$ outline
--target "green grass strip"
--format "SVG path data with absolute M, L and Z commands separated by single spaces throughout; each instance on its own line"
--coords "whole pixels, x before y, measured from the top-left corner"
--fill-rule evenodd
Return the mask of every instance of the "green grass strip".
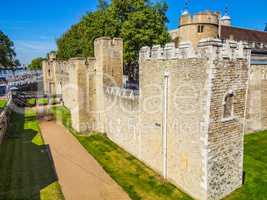
M 37 100 L 37 104 L 42 105 L 47 105 L 48 103 L 48 99 L 46 98 L 38 98 Z
M 229 197 L 225 198 L 225 200 L 267 200 L 267 131 L 263 131 L 257 133 L 245 136 L 244 164 L 245 178 L 245 184 L 239 189 L 232 193 Z
M 36 99 L 34 98 L 29 98 L 31 99 L 27 99 L 27 104 L 30 106 L 35 106 L 36 104 Z
M 163 180 L 164 179 L 151 169 L 134 157 L 122 149 L 106 137 L 100 134 L 95 134 L 88 136 L 81 136 L 77 134 L 71 127 L 71 116 L 69 111 L 67 108 L 60 106 L 62 107 L 53 107 L 51 110 L 55 115 L 58 120 L 62 121 L 66 128 L 68 128 L 89 153 L 96 159 L 110 176 L 126 191 L 133 200 L 139 200 L 143 199 L 148 200 L 187 200 L 192 199 L 184 193 L 179 190 L 173 185 Z
M 7 100 L 1 99 L 0 100 L 0 109 L 2 109 L 6 106 L 7 102 Z
M 118 184 L 126 191 L 133 200 L 156 200 L 160 199 L 164 200 L 175 199 L 190 199 L 190 198 L 178 190 L 175 186 L 163 181 L 161 177 L 148 167 L 131 155 L 119 147 L 105 136 L 99 134 L 95 134 L 88 136 L 79 136 L 71 127 L 71 116 L 68 108 L 62 107 L 54 107 L 52 112 L 55 113 L 58 119 L 63 120 L 63 124 L 70 130 L 89 153 L 95 157 L 95 158 Z M 267 131 L 257 132 L 257 133 L 245 136 L 244 147 L 245 145 L 244 155 L 245 184 L 239 189 L 233 192 L 232 194 L 225 198 L 225 200 L 267 200 Z
M 8 136 L 0 147 L 0 199 L 5 199 L 9 200 L 14 199 L 49 200 L 63 200 L 64 198 L 62 193 L 53 168 L 52 163 L 48 156 L 47 145 L 44 144 L 36 118 L 36 114 L 32 109 L 27 109 L 24 114 L 20 114 L 13 112 L 11 115 L 11 121 L 8 130 L 7 136 Z

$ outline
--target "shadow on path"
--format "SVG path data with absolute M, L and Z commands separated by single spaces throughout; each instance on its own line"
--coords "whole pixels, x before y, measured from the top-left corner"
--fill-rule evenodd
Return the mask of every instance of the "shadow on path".
M 57 181 L 57 177 L 53 167 L 53 162 L 49 154 L 49 147 L 44 144 L 38 130 L 39 130 L 35 114 L 24 114 L 12 113 L 10 124 L 8 130 L 7 136 L 2 145 L 0 145 L 0 199 L 41 199 L 41 190 L 45 188 L 56 181 Z

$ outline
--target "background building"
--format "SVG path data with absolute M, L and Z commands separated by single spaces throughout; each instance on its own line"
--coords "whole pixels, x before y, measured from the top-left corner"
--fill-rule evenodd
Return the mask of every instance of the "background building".
M 183 44 L 191 44 L 195 49 L 201 40 L 208 38 L 218 39 L 222 41 L 233 41 L 247 43 L 251 49 L 250 66 L 251 64 L 250 73 L 248 99 L 247 114 L 247 123 L 246 128 L 247 132 L 250 132 L 267 129 L 267 70 L 267 32 L 236 27 L 232 25 L 231 18 L 227 13 L 222 17 L 219 12 L 214 12 L 208 11 L 196 13 L 195 15 L 191 15 L 188 11 L 184 11 L 180 18 L 180 24 L 178 28 L 169 32 L 177 47 Z

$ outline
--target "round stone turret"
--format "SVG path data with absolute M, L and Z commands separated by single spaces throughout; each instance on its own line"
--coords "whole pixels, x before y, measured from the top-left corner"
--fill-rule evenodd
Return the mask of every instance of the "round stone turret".
M 195 47 L 196 47 L 199 41 L 205 38 L 218 38 L 219 34 L 219 27 L 220 13 L 216 12 L 207 11 L 205 12 L 200 12 L 195 15 L 191 15 L 187 12 L 188 13 L 183 13 L 180 18 L 179 35 L 179 42 L 191 42 L 194 48 Z

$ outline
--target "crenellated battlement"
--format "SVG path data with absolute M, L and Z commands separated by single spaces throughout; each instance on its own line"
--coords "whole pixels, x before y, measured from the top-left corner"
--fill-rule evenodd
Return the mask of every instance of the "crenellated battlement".
M 198 44 L 197 48 L 193 48 L 193 46 L 188 42 L 180 43 L 178 48 L 175 47 L 175 43 L 169 43 L 162 47 L 159 45 L 152 46 L 152 48 L 148 47 L 148 46 L 141 48 L 139 57 L 141 62 L 142 60 L 157 59 L 161 60 L 176 59 L 201 58 L 227 59 L 247 59 L 250 54 L 250 47 L 248 43 L 244 42 L 240 42 L 232 41 L 228 40 L 224 42 L 219 39 L 211 39 L 207 38 L 200 41 Z
M 196 15 L 191 15 L 190 13 L 184 14 L 180 17 L 180 27 L 189 25 L 198 24 L 212 24 L 218 26 L 219 24 L 220 13 L 219 12 L 205 11 L 204 12 L 200 12 L 195 14 Z
M 123 45 L 123 40 L 120 38 L 103 37 L 102 37 L 98 38 L 96 38 L 94 42 L 94 45 L 101 45 L 99 44 L 104 43 L 105 45 L 114 46 L 119 46 Z
M 86 133 L 90 131 L 103 132 L 113 141 L 161 174 L 167 174 L 166 178 L 170 180 L 194 198 L 204 200 L 222 198 L 241 186 L 243 169 L 240 164 L 243 159 L 243 136 L 246 106 L 246 97 L 249 74 L 250 45 L 246 43 L 213 39 L 209 38 L 203 39 L 199 38 L 192 43 L 186 38 L 179 42 L 179 47 L 173 43 L 169 43 L 164 46 L 157 45 L 150 47 L 144 47 L 140 50 L 139 73 L 139 90 L 134 90 L 122 88 L 123 50 L 123 39 L 104 37 L 95 39 L 94 58 L 72 58 L 66 61 L 57 60 L 55 56 L 50 56 L 50 61 L 43 62 L 44 89 L 47 94 L 61 94 L 65 106 L 70 109 L 72 125 L 76 131 Z M 199 20 L 206 20 L 205 14 L 199 14 Z M 234 96 L 234 101 L 227 99 L 226 95 Z M 167 138 L 165 146 L 163 140 L 163 136 Z
M 53 61 L 57 59 L 57 56 L 55 52 L 50 52 L 50 54 L 49 52 L 47 56 L 48 60 L 49 61 Z

